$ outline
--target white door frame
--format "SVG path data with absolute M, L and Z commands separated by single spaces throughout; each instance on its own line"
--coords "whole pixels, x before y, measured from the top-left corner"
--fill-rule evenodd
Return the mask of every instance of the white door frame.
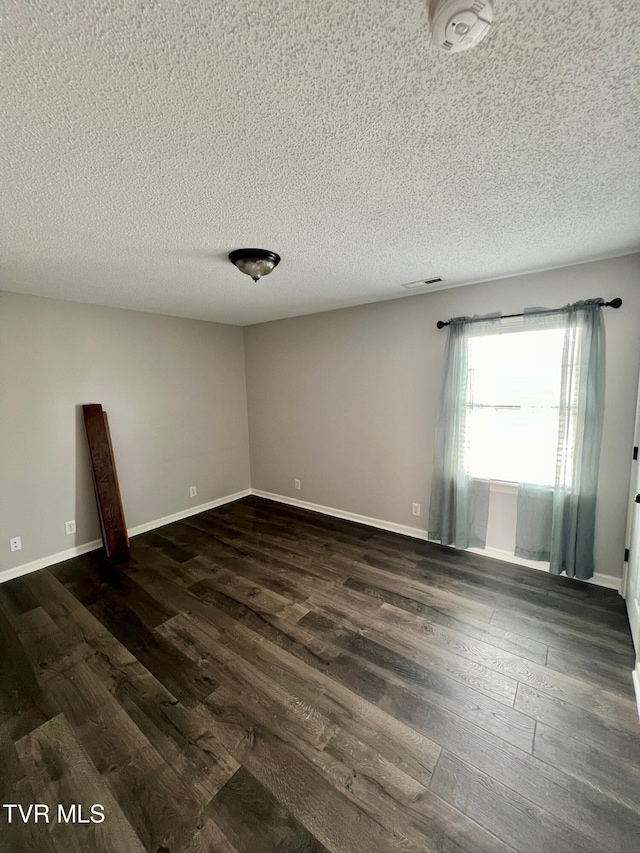
M 633 680 L 640 716 L 640 503 L 636 502 L 636 496 L 640 494 L 640 453 L 638 449 L 640 442 L 640 388 L 639 386 L 634 436 L 634 447 L 631 465 L 631 471 L 625 547 L 629 556 L 623 567 L 621 594 L 625 597 L 633 641 L 636 653 L 636 663 L 633 673 Z

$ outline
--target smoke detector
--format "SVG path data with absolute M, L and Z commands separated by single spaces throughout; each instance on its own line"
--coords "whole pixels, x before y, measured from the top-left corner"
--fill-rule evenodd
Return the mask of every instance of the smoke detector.
M 459 52 L 470 49 L 476 45 L 487 35 L 493 20 L 493 11 L 491 2 L 487 0 L 441 0 L 437 0 L 433 15 L 432 26 L 432 34 L 433 42 L 444 50 L 451 53 Z

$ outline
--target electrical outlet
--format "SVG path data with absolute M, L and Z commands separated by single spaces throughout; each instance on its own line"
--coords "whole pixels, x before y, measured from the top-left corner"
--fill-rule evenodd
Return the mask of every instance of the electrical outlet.
M 413 503 L 412 506 L 412 514 L 415 516 L 420 516 L 421 512 L 421 507 L 419 503 Z
M 21 537 L 15 537 L 10 539 L 10 549 L 13 553 L 22 549 Z
M 73 520 L 65 522 L 65 531 L 67 535 L 68 535 L 72 534 L 76 532 L 76 524 L 75 520 Z
M 197 496 L 197 488 L 195 485 L 190 487 L 190 497 L 194 497 Z
M 300 490 L 301 488 L 301 482 L 299 479 L 295 479 L 294 482 L 294 483 L 295 490 Z

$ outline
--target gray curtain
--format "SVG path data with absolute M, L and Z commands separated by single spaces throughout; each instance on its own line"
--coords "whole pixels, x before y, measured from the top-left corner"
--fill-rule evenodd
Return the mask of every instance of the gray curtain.
M 499 333 L 499 315 L 491 315 L 480 319 L 462 317 L 452 319 L 449 326 L 445 353 L 444 374 L 440 395 L 435 441 L 428 532 L 430 539 L 462 549 L 472 547 L 485 548 L 488 520 L 489 494 L 489 481 L 470 478 L 466 472 L 465 459 L 466 416 L 469 387 L 468 354 L 468 342 L 471 319 L 474 335 Z
M 586 580 L 594 574 L 593 554 L 597 484 L 604 409 L 605 381 L 605 333 L 601 309 L 603 298 L 576 303 L 554 313 L 535 308 L 525 312 L 524 330 L 564 328 L 564 338 L 555 483 L 552 488 L 519 483 L 515 555 L 530 559 L 550 562 L 550 572 L 558 574 L 565 570 L 568 576 Z

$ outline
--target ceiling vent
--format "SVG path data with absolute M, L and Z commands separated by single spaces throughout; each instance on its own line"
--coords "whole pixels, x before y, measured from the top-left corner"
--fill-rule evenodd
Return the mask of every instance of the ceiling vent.
M 428 286 L 437 284 L 443 281 L 442 277 L 436 277 L 425 280 L 421 280 L 401 285 L 404 288 L 410 290 L 424 288 Z
M 490 0 L 436 0 L 432 22 L 432 37 L 435 44 L 450 53 L 455 53 L 470 49 L 476 45 L 487 35 L 493 20 L 493 10 Z

